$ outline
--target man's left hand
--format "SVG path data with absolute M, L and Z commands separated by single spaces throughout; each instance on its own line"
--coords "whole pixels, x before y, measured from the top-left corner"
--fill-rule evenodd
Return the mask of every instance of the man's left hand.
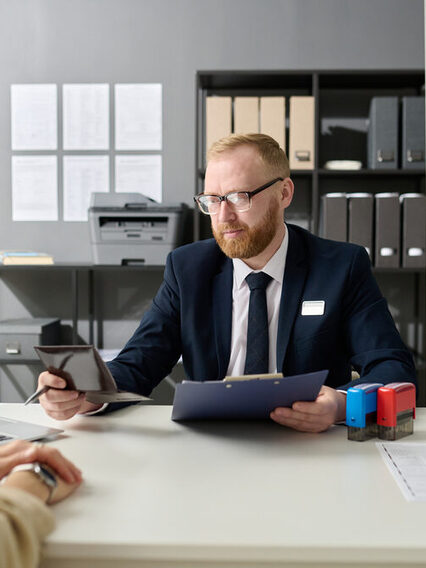
M 345 420 L 346 412 L 346 395 L 331 388 L 323 385 L 315 402 L 304 402 L 300 401 L 293 403 L 292 408 L 280 407 L 273 410 L 270 415 L 271 419 L 280 424 L 304 432 L 321 432 L 326 430 L 333 424 L 340 421 Z

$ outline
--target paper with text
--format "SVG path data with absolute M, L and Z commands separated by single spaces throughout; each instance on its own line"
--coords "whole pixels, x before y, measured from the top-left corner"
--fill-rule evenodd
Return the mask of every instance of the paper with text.
M 11 89 L 11 144 L 12 150 L 57 150 L 57 87 L 53 84 L 12 84 Z
M 90 197 L 92 192 L 109 192 L 109 156 L 64 156 L 63 163 L 63 182 L 64 204 L 64 221 L 88 221 L 88 210 L 90 203 Z
M 405 497 L 408 501 L 426 501 L 426 443 L 397 443 L 393 442 L 389 443 L 377 442 L 376 444 L 385 462 L 402 492 Z
M 162 150 L 162 84 L 116 84 L 115 89 L 115 150 Z
M 118 155 L 115 159 L 115 188 L 116 192 L 136 192 L 147 196 L 159 202 L 162 202 L 162 157 L 159 155 L 145 155 L 141 156 L 129 155 Z
M 109 84 L 64 84 L 63 89 L 63 150 L 109 150 Z
M 57 156 L 12 156 L 12 221 L 58 221 L 57 176 Z

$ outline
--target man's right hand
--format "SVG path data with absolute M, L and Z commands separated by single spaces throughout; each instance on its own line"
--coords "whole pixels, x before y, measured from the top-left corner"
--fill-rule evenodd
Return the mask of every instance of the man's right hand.
M 90 403 L 85 398 L 85 394 L 70 390 L 64 390 L 66 386 L 65 380 L 46 371 L 39 374 L 38 389 L 48 386 L 52 387 L 45 393 L 39 399 L 41 405 L 49 416 L 57 420 L 65 420 L 69 419 L 78 413 L 85 413 L 99 409 L 102 405 Z

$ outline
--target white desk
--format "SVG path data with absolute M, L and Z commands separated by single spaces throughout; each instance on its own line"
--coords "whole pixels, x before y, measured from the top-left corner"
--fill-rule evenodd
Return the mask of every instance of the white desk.
M 338 566 L 348 568 L 359 566 L 426 566 L 426 503 L 410 503 L 405 500 L 382 460 L 373 440 L 361 443 L 347 441 L 345 427 L 336 426 L 326 433 L 315 435 L 298 433 L 271 423 L 202 423 L 183 425 L 170 421 L 171 407 L 132 407 L 108 416 L 77 417 L 68 422 L 58 423 L 46 417 L 38 405 L 26 407 L 16 404 L 1 404 L 0 414 L 24 420 L 64 427 L 66 431 L 62 439 L 52 442 L 84 470 L 85 482 L 74 496 L 54 507 L 59 526 L 48 540 L 43 568 L 154 567 L 206 568 L 219 567 Z M 419 409 L 413 436 L 404 439 L 408 442 L 426 441 L 426 410 Z

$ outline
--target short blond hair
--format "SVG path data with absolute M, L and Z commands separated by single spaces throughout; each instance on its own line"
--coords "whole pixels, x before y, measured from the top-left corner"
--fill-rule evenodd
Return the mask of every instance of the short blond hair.
M 244 145 L 254 146 L 266 168 L 271 170 L 271 173 L 280 177 L 286 178 L 290 176 L 290 171 L 288 159 L 283 149 L 279 146 L 278 142 L 268 135 L 256 133 L 251 133 L 247 134 L 234 134 L 220 139 L 213 143 L 207 153 L 207 161 L 219 157 L 222 153 L 230 151 Z

